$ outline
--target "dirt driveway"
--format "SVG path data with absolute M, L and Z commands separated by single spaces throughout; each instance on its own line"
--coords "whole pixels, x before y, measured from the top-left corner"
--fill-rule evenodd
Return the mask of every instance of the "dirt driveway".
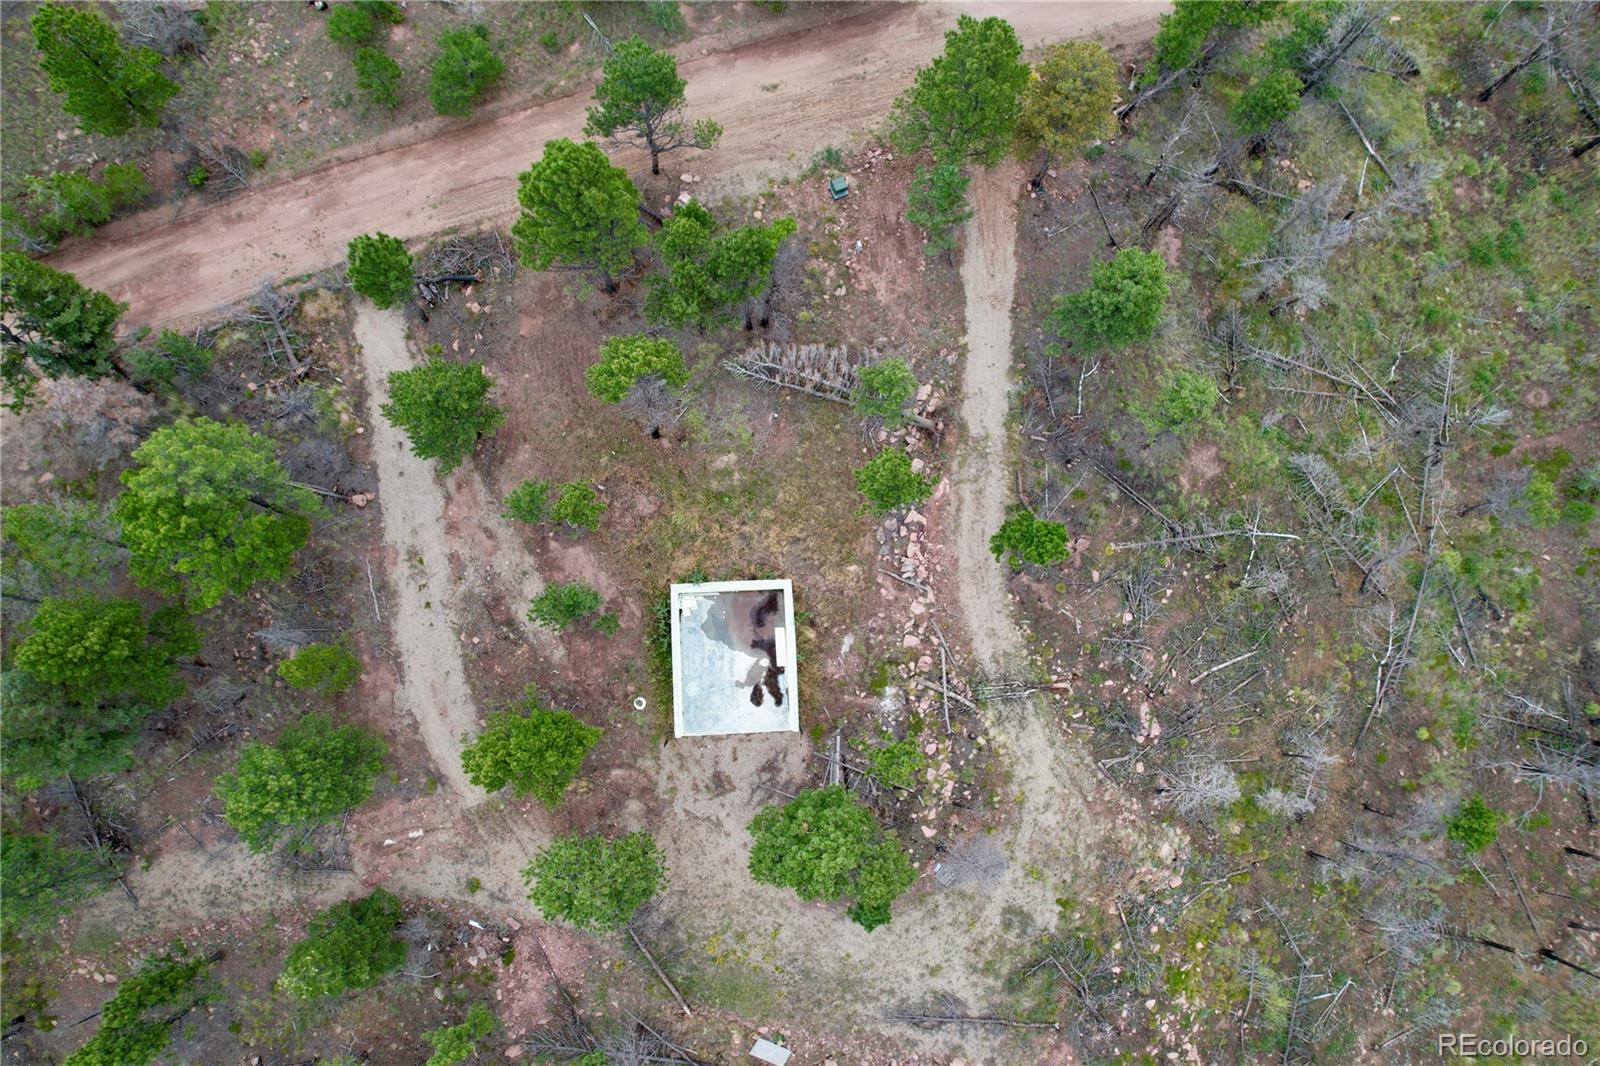
M 581 137 L 588 90 L 420 141 L 336 164 L 289 180 L 249 190 L 174 218 L 170 208 L 152 210 L 104 228 L 89 240 L 70 242 L 49 262 L 129 304 L 129 323 L 157 326 L 201 318 L 262 282 L 308 273 L 342 261 L 349 238 L 379 229 L 408 240 L 446 230 L 508 223 L 516 212 L 515 181 L 551 137 Z M 1122 35 L 1146 34 L 1165 4 L 1079 0 L 1071 3 L 872 5 L 860 14 L 822 27 L 706 56 L 680 56 L 691 114 L 719 119 L 727 127 L 718 151 L 670 156 L 666 168 L 703 175 L 710 193 L 759 187 L 767 174 L 793 173 L 829 143 L 844 143 L 880 123 L 914 71 L 942 48 L 942 36 L 960 13 L 997 14 L 1012 22 L 1027 47 L 1091 33 Z M 647 171 L 645 156 L 630 149 L 616 157 L 636 174 Z

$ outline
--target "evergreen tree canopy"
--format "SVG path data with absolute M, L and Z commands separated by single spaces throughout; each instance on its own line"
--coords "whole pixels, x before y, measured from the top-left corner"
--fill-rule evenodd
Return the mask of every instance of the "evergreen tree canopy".
M 1234 103 L 1229 113 L 1241 133 L 1248 135 L 1263 134 L 1298 110 L 1304 85 L 1296 74 L 1288 70 L 1278 70 L 1253 80 Z
M 20 411 L 30 402 L 38 373 L 50 379 L 63 376 L 102 377 L 115 372 L 115 324 L 126 306 L 97 291 L 82 286 L 71 274 L 57 271 L 16 251 L 0 252 L 0 368 L 0 381 L 13 397 L 8 407 Z
M 461 1023 L 424 1032 L 423 1037 L 435 1050 L 424 1066 L 457 1066 L 476 1053 L 478 1041 L 489 1035 L 494 1025 L 494 1017 L 487 1007 L 481 1004 L 472 1004 L 466 1017 Z
M 1037 518 L 1025 505 L 1017 504 L 1008 509 L 1007 516 L 990 541 L 991 550 L 997 559 L 1008 564 L 1014 569 L 1020 569 L 1023 562 L 1045 566 L 1063 561 L 1068 557 L 1067 529 L 1064 523 Z
M 440 472 L 450 473 L 469 455 L 480 437 L 493 432 L 505 419 L 504 413 L 486 398 L 493 384 L 479 364 L 454 363 L 432 356 L 424 364 L 409 370 L 392 372 L 388 379 L 390 400 L 379 408 L 384 416 L 407 433 L 417 457 L 440 459 Z
M 867 498 L 869 509 L 880 515 L 907 505 L 919 503 L 927 499 L 936 485 L 935 479 L 913 471 L 911 456 L 903 449 L 894 448 L 881 452 L 866 464 L 854 471 L 857 488 Z
M 397 62 L 377 48 L 361 47 L 356 50 L 353 61 L 357 87 L 372 103 L 391 108 L 396 107 L 401 101 L 400 84 L 403 77 L 403 70 Z
M 246 744 L 234 769 L 219 778 L 215 789 L 224 806 L 224 817 L 252 852 L 270 851 L 288 829 L 332 822 L 371 797 L 375 776 L 381 771 L 386 748 L 377 734 L 357 726 L 335 727 L 325 715 L 309 714 L 283 732 L 273 746 L 256 740 Z
M 92 1039 L 64 1060 L 64 1066 L 147 1066 L 168 1046 L 171 1025 L 210 997 L 196 985 L 209 967 L 210 959 L 188 956 L 179 945 L 179 950 L 145 958 L 137 972 L 116 985 L 116 992 L 101 1009 L 100 1028 Z
M 586 382 L 591 393 L 602 401 L 610 403 L 620 402 L 640 379 L 652 375 L 658 377 L 670 387 L 681 388 L 689 378 L 681 350 L 675 342 L 666 338 L 653 338 L 643 334 L 609 337 L 600 347 L 600 359 L 586 371 Z
M 904 407 L 916 392 L 918 382 L 904 359 L 890 358 L 862 368 L 859 373 L 859 383 L 852 397 L 852 403 L 857 413 L 867 418 L 879 418 L 887 428 L 893 429 L 905 424 L 906 418 Z
M 180 608 L 162 608 L 146 618 L 142 607 L 134 601 L 51 597 L 43 600 L 13 652 L 13 667 L 0 676 L 3 751 L 8 777 L 18 788 L 35 789 L 67 775 L 86 777 L 127 766 L 129 749 L 148 715 L 165 707 L 184 690 L 172 659 L 197 652 L 200 643 L 190 619 Z
M 432 65 L 430 83 L 430 99 L 438 114 L 459 116 L 468 114 L 484 93 L 497 84 L 504 72 L 504 64 L 489 45 L 487 28 L 480 25 L 441 32 L 438 41 L 439 51 Z
M 380 887 L 365 898 L 338 903 L 310 919 L 307 936 L 291 949 L 277 985 L 297 999 L 314 999 L 372 986 L 385 974 L 399 968 L 405 960 L 405 944 L 393 934 L 404 916 L 400 899 Z
M 1048 48 L 1033 68 L 1024 94 L 1016 130 L 1016 154 L 1022 159 L 1041 151 L 1049 158 L 1065 159 L 1081 152 L 1094 141 L 1115 136 L 1118 126 L 1113 110 L 1119 86 L 1116 63 L 1102 44 L 1089 41 L 1071 41 Z
M 913 87 L 896 101 L 891 121 L 894 141 L 902 151 L 912 152 L 929 146 L 939 162 L 977 162 L 992 166 L 1000 160 L 1011 145 L 1030 71 L 1020 59 L 1022 47 L 1011 25 L 998 17 L 978 19 L 962 14 L 955 29 L 946 33 L 944 52 L 917 73 Z
M 1165 262 L 1158 253 L 1125 247 L 1112 260 L 1096 263 L 1092 269 L 1090 286 L 1083 291 L 1056 297 L 1048 322 L 1059 334 L 1086 351 L 1092 352 L 1106 347 L 1118 348 L 1151 338 L 1163 314 L 1168 293 Z
M 705 330 L 733 319 L 732 309 L 758 298 L 766 290 L 779 247 L 797 228 L 793 218 L 779 218 L 766 225 L 747 225 L 721 233 L 714 217 L 697 202 L 691 201 L 677 207 L 654 238 L 665 270 L 651 275 L 644 311 L 648 319 L 681 327 L 692 323 Z
M 635 36 L 616 44 L 602 68 L 602 78 L 595 91 L 597 105 L 588 109 L 585 135 L 621 138 L 628 136 L 651 152 L 652 174 L 660 174 L 659 159 L 663 153 L 686 147 L 710 150 L 723 132 L 719 124 L 709 120 L 691 123 L 681 117 L 686 82 L 678 75 L 676 59 Z
M 373 235 L 360 235 L 350 241 L 347 248 L 348 273 L 352 287 L 356 292 L 370 298 L 377 307 L 386 309 L 409 300 L 414 282 L 413 258 L 399 239 L 380 232 Z
M 60 916 L 82 901 L 105 890 L 120 873 L 117 867 L 107 865 L 99 856 L 84 848 L 62 846 L 51 836 L 7 833 L 0 834 L 0 936 L 44 932 Z
M 588 931 L 605 932 L 623 928 L 642 905 L 655 896 L 665 884 L 663 857 L 649 833 L 636 832 L 612 841 L 596 834 L 562 836 L 540 851 L 522 874 L 530 886 L 529 897 L 547 920 L 563 920 Z
M 183 419 L 157 430 L 132 453 L 136 464 L 120 476 L 125 489 L 112 509 L 131 555 L 130 571 L 138 582 L 171 593 L 183 593 L 196 611 L 212 607 L 227 593 L 241 593 L 259 579 L 279 580 L 287 574 L 295 552 L 305 544 L 318 504 L 313 494 L 292 484 L 286 471 L 274 456 L 273 442 L 239 424 L 224 425 L 205 418 Z
M 638 213 L 643 198 L 624 169 L 613 166 L 595 143 L 557 139 L 547 142 L 541 159 L 520 175 L 518 198 L 523 212 L 511 231 L 522 264 L 538 271 L 556 266 L 599 271 L 608 290 L 615 290 L 613 276 L 632 264 L 635 251 L 649 239 Z
M 926 233 L 924 252 L 930 257 L 957 247 L 956 228 L 974 213 L 965 198 L 970 179 L 957 164 L 943 163 L 930 168 L 919 167 L 908 191 L 907 220 L 924 229 Z
M 136 125 L 156 127 L 167 102 L 180 88 L 160 73 L 161 55 L 146 47 L 123 47 L 113 26 L 93 8 L 80 4 L 44 3 L 36 11 L 30 24 L 51 89 L 64 95 L 63 109 L 77 118 L 84 131 L 107 135 L 121 135 Z
M 889 921 L 891 902 L 915 881 L 916 871 L 894 837 L 882 828 L 869 810 L 841 786 L 805 790 L 787 804 L 766 807 L 751 821 L 749 829 L 754 841 L 749 860 L 750 874 L 761 883 L 793 888 L 803 900 L 851 900 L 850 917 L 869 930 Z
M 575 778 L 587 753 L 601 737 L 601 730 L 587 725 L 567 711 L 541 706 L 530 687 L 521 705 L 490 714 L 485 728 L 462 751 L 463 768 L 471 782 L 491 793 L 509 785 L 517 795 L 534 795 L 549 808 L 557 807 L 568 785 Z

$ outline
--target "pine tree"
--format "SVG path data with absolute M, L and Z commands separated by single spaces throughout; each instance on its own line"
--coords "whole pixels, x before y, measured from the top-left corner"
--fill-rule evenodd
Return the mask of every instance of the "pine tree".
M 520 175 L 518 198 L 523 212 L 511 231 L 522 264 L 538 271 L 558 267 L 594 270 L 600 274 L 605 291 L 615 292 L 615 276 L 633 263 L 635 251 L 649 239 L 638 214 L 643 199 L 625 170 L 614 166 L 594 143 L 557 139 L 547 142 L 541 159 Z
M 958 245 L 954 229 L 973 215 L 965 196 L 970 179 L 956 164 L 945 163 L 929 168 L 919 167 L 908 191 L 907 220 L 924 229 L 926 233 L 924 252 L 928 257 L 952 250 Z
M 16 251 L 0 252 L 0 381 L 11 394 L 10 410 L 22 410 L 30 404 L 38 375 L 50 378 L 73 376 L 100 378 L 116 372 L 114 329 L 126 306 L 99 292 L 82 286 L 72 275 L 55 270 Z
M 384 107 L 393 108 L 401 102 L 400 85 L 404 73 L 399 64 L 379 49 L 366 47 L 356 49 L 353 62 L 357 77 L 356 86 L 371 102 Z
M 601 730 L 587 725 L 567 711 L 541 706 L 531 688 L 518 706 L 490 714 L 486 726 L 462 751 L 462 766 L 472 783 L 492 793 L 509 785 L 517 795 L 534 795 L 549 808 L 555 808 L 581 767 L 584 758 L 601 737 Z
M 600 345 L 600 360 L 589 367 L 586 373 L 586 383 L 591 394 L 607 403 L 619 403 L 642 377 L 655 376 L 672 388 L 680 388 L 688 381 L 688 371 L 679 345 L 667 338 L 654 338 L 641 334 L 610 337 Z
M 939 162 L 978 162 L 989 166 L 1000 161 L 1011 144 L 1030 71 L 1020 59 L 1022 49 L 1012 26 L 997 16 L 980 20 L 961 14 L 956 29 L 946 33 L 944 52 L 916 74 L 914 86 L 897 100 L 891 118 L 892 138 L 902 151 L 913 152 L 929 146 Z
M 310 919 L 307 936 L 291 948 L 277 985 L 297 999 L 314 999 L 369 987 L 405 962 L 405 944 L 393 934 L 405 915 L 399 898 L 380 887 L 364 898 L 338 903 Z
M 375 776 L 381 771 L 387 747 L 375 733 L 357 726 L 335 727 L 325 715 L 310 714 L 285 730 L 274 745 L 253 741 L 246 744 L 234 769 L 219 778 L 215 789 L 224 806 L 223 815 L 252 853 L 271 850 L 288 830 L 332 822 L 371 797 Z
M 350 240 L 347 250 L 348 272 L 352 288 L 358 293 L 371 299 L 377 307 L 386 309 L 406 302 L 410 297 L 414 282 L 413 258 L 399 239 L 380 232 L 373 235 L 360 235 Z
M 505 413 L 488 401 L 487 394 L 493 384 L 479 364 L 457 364 L 432 356 L 426 363 L 410 370 L 390 373 L 388 380 L 390 400 L 379 408 L 384 417 L 407 433 L 415 456 L 440 459 L 440 472 L 449 474 L 469 455 L 480 437 L 491 433 L 504 421 Z
M 780 244 L 797 228 L 793 218 L 779 218 L 766 225 L 748 225 L 721 233 L 714 217 L 701 205 L 692 201 L 679 206 L 656 235 L 655 243 L 665 269 L 650 276 L 645 308 L 646 318 L 678 327 L 694 323 L 704 330 L 732 320 L 732 309 L 744 305 L 746 326 L 752 325 L 748 305 L 767 289 Z
M 1125 247 L 1111 260 L 1095 264 L 1091 272 L 1091 282 L 1088 288 L 1079 292 L 1056 297 L 1048 321 L 1060 336 L 1071 341 L 1084 351 L 1092 352 L 1104 348 L 1118 348 L 1149 339 L 1162 319 L 1168 292 L 1165 262 L 1158 253 Z
M 1102 44 L 1088 41 L 1072 41 L 1050 47 L 1033 67 L 1024 93 L 1016 131 L 1016 154 L 1020 160 L 1042 152 L 1040 175 L 1057 159 L 1066 159 L 1084 150 L 1092 141 L 1113 137 L 1119 128 L 1113 110 L 1119 86 L 1116 63 Z
M 136 125 L 156 127 L 167 102 L 180 88 L 160 73 L 161 55 L 146 47 L 124 48 L 111 24 L 94 9 L 77 4 L 45 3 L 34 14 L 31 26 L 52 91 L 64 94 L 63 109 L 77 117 L 85 132 L 119 136 Z
M 201 418 L 183 419 L 155 431 L 133 454 L 135 465 L 120 476 L 125 489 L 113 508 L 131 557 L 129 571 L 140 583 L 171 593 L 184 593 L 194 610 L 208 609 L 229 593 L 241 593 L 258 579 L 281 580 L 310 533 L 310 518 L 319 511 L 315 496 L 293 484 L 275 457 L 272 441 L 239 424 L 227 425 Z
M 595 834 L 560 837 L 539 852 L 522 874 L 530 886 L 529 897 L 547 920 L 563 920 L 588 931 L 606 932 L 624 928 L 638 910 L 664 887 L 666 878 L 662 855 L 649 833 L 636 832 L 612 841 Z
M 595 91 L 596 106 L 588 110 L 585 135 L 613 137 L 627 135 L 650 151 L 652 174 L 660 174 L 660 155 L 683 148 L 711 149 L 720 137 L 723 128 L 711 119 L 690 123 L 681 116 L 686 82 L 678 75 L 676 60 L 670 53 L 659 51 L 638 37 L 617 43 L 602 69 L 602 78 Z
M 489 45 L 487 28 L 481 25 L 441 32 L 438 42 L 439 51 L 431 69 L 430 86 L 430 99 L 437 113 L 443 115 L 460 116 L 468 114 L 484 93 L 497 84 L 504 72 L 504 64 Z

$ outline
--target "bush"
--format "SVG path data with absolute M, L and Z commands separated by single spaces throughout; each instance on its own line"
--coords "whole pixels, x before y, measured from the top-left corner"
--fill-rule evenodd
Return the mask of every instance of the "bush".
M 681 34 L 685 29 L 685 21 L 676 0 L 646 0 L 645 8 L 650 20 L 667 35 Z
M 361 675 L 361 661 L 347 648 L 340 644 L 311 644 L 299 648 L 292 657 L 281 662 L 277 668 L 281 678 L 296 689 L 313 690 L 324 696 L 332 696 L 344 691 L 354 685 Z
M 95 853 L 83 848 L 62 846 L 52 835 L 23 835 L 6 832 L 0 835 L 0 934 L 8 938 L 19 933 L 44 933 L 50 930 L 56 920 L 79 903 L 107 889 L 120 871 L 119 866 L 109 866 Z
M 600 497 L 594 487 L 585 482 L 572 482 L 562 485 L 558 491 L 555 503 L 551 510 L 551 519 L 556 522 L 589 531 L 595 530 L 608 506 Z
M 598 591 L 583 582 L 550 584 L 533 602 L 528 616 L 530 620 L 562 633 L 575 621 L 599 611 L 601 600 Z
M 196 188 L 204 187 L 209 181 L 209 171 L 203 164 L 194 166 L 187 172 L 186 179 L 190 186 Z
M 327 20 L 327 30 L 329 38 L 338 44 L 352 48 L 369 42 L 377 35 L 378 28 L 371 14 L 364 7 L 351 4 L 340 4 L 333 9 Z
M 548 506 L 550 483 L 545 480 L 528 479 L 518 484 L 504 499 L 504 516 L 535 526 L 544 519 Z
M 406 20 L 406 14 L 401 5 L 393 0 L 354 0 L 355 6 L 366 12 L 376 21 L 394 25 L 403 24 Z
M 1475 854 L 1495 841 L 1503 816 L 1499 811 L 1485 803 L 1479 795 L 1474 795 L 1463 803 L 1457 813 L 1445 820 L 1446 834 L 1449 839 L 1461 845 L 1468 854 Z
M 888 359 L 861 369 L 859 376 L 860 382 L 851 399 L 855 410 L 864 417 L 881 419 L 887 428 L 897 428 L 905 423 L 904 405 L 914 394 L 917 388 L 916 378 L 904 360 Z
M 337 903 L 309 921 L 308 935 L 291 949 L 277 985 L 297 999 L 313 999 L 337 994 L 374 985 L 384 974 L 398 969 L 405 960 L 405 944 L 393 934 L 403 917 L 400 899 L 380 887 L 365 898 Z
M 520 706 L 490 714 L 485 728 L 462 751 L 462 765 L 470 781 L 491 793 L 509 785 L 518 796 L 533 795 L 548 807 L 555 808 L 589 752 L 601 736 L 601 730 L 585 724 L 567 711 L 540 706 L 531 686 Z
M 892 449 L 881 452 L 865 465 L 854 472 L 857 488 L 867 499 L 869 508 L 880 515 L 909 504 L 920 503 L 929 497 L 937 481 L 912 470 L 912 458 L 906 450 Z
M 180 376 L 188 380 L 198 379 L 208 373 L 213 361 L 213 351 L 184 334 L 166 328 L 149 346 L 134 349 L 126 358 L 130 375 L 137 384 L 148 387 L 171 388 Z
M 1286 70 L 1278 70 L 1252 82 L 1234 103 L 1230 114 L 1242 134 L 1251 135 L 1264 133 L 1299 110 L 1304 85 L 1294 73 Z
M 673 388 L 680 388 L 687 382 L 689 374 L 680 349 L 672 340 L 641 335 L 611 337 L 600 346 L 600 360 L 587 369 L 586 380 L 589 391 L 600 400 L 609 403 L 620 402 L 641 378 L 654 375 Z
M 1160 322 L 1168 294 L 1165 262 L 1159 254 L 1125 247 L 1110 261 L 1098 263 L 1092 268 L 1090 286 L 1085 290 L 1056 298 L 1047 323 L 1062 337 L 1091 352 L 1107 347 L 1117 348 L 1149 339 Z
M 354 58 L 357 88 L 373 103 L 385 107 L 395 107 L 401 102 L 400 85 L 403 75 L 402 69 L 397 62 L 378 49 L 363 47 L 357 49 Z
M 357 726 L 335 727 L 325 715 L 310 714 L 285 730 L 274 746 L 257 741 L 247 742 L 234 769 L 218 778 L 216 792 L 224 806 L 224 817 L 252 852 L 269 851 L 290 828 L 333 822 L 371 796 L 374 779 L 381 770 L 386 747 L 377 734 Z
M 560 837 L 538 853 L 522 874 L 530 886 L 529 897 L 547 920 L 563 920 L 588 931 L 605 932 L 624 928 L 640 907 L 659 892 L 666 880 L 662 855 L 649 833 L 636 832 L 611 842 L 596 834 Z
M 1045 566 L 1063 561 L 1068 556 L 1066 527 L 1063 523 L 1039 519 L 1026 506 L 1014 505 L 1008 509 L 1007 517 L 998 531 L 991 537 L 990 546 L 995 557 L 1018 570 L 1023 562 Z
M 866 754 L 870 770 L 879 780 L 889 785 L 909 789 L 915 787 L 917 778 L 924 768 L 925 762 L 923 753 L 915 737 L 908 737 L 903 739 L 882 744 Z
M 478 1041 L 489 1035 L 493 1028 L 495 1018 L 483 1004 L 472 1004 L 463 1023 L 424 1032 L 423 1037 L 435 1050 L 424 1066 L 458 1066 L 476 1053 Z
M 851 900 L 850 917 L 869 931 L 889 920 L 891 903 L 916 879 L 916 872 L 893 836 L 885 832 L 868 809 L 841 786 L 804 790 L 788 804 L 768 807 L 759 812 L 748 827 L 754 839 L 748 870 L 758 882 L 793 888 L 803 900 Z
M 560 51 L 562 47 L 562 43 L 558 34 L 553 30 L 548 30 L 539 36 L 538 43 L 548 51 L 552 53 L 556 53 Z
M 484 93 L 498 82 L 504 71 L 504 64 L 488 44 L 488 29 L 480 25 L 442 32 L 439 38 L 439 52 L 432 66 L 430 84 L 430 99 L 438 114 L 457 116 L 468 114 Z
M 391 399 L 380 408 L 383 415 L 406 432 L 411 441 L 413 453 L 422 458 L 439 458 L 441 473 L 450 473 L 470 454 L 480 436 L 493 432 L 504 420 L 504 413 L 486 399 L 492 383 L 479 364 L 456 364 L 431 356 L 425 364 L 410 370 L 393 372 L 388 377 Z
M 413 259 L 399 238 L 379 232 L 371 235 L 357 235 L 347 245 L 348 274 L 352 288 L 358 293 L 371 299 L 377 307 L 386 309 L 406 302 L 410 297 L 414 282 Z
M 1176 430 L 1187 429 L 1208 419 L 1219 398 L 1219 392 L 1215 381 L 1206 375 L 1187 369 L 1179 369 L 1162 392 L 1157 404 L 1156 419 L 1162 428 Z

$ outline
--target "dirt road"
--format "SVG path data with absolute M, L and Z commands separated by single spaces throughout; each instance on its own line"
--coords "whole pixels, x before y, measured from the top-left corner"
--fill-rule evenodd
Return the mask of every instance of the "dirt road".
M 341 262 L 350 237 L 379 229 L 408 240 L 448 229 L 508 223 L 516 214 L 515 181 L 551 137 L 581 137 L 588 90 L 420 141 L 348 161 L 199 207 L 155 209 L 104 228 L 92 238 L 67 244 L 49 262 L 129 304 L 129 324 L 159 326 L 200 318 L 257 286 L 262 280 L 294 277 Z M 872 5 L 854 16 L 808 31 L 706 56 L 680 55 L 690 114 L 715 118 L 726 126 L 720 147 L 713 153 L 686 152 L 667 157 L 669 172 L 692 171 L 707 178 L 706 192 L 760 187 L 766 176 L 793 173 L 828 143 L 842 145 L 882 122 L 894 97 L 908 85 L 914 70 L 942 49 L 942 36 L 961 12 L 1007 17 L 1027 47 L 1087 34 L 1146 34 L 1165 4 L 1080 0 L 1070 3 Z M 628 149 L 614 157 L 638 176 L 647 173 L 647 159 Z

